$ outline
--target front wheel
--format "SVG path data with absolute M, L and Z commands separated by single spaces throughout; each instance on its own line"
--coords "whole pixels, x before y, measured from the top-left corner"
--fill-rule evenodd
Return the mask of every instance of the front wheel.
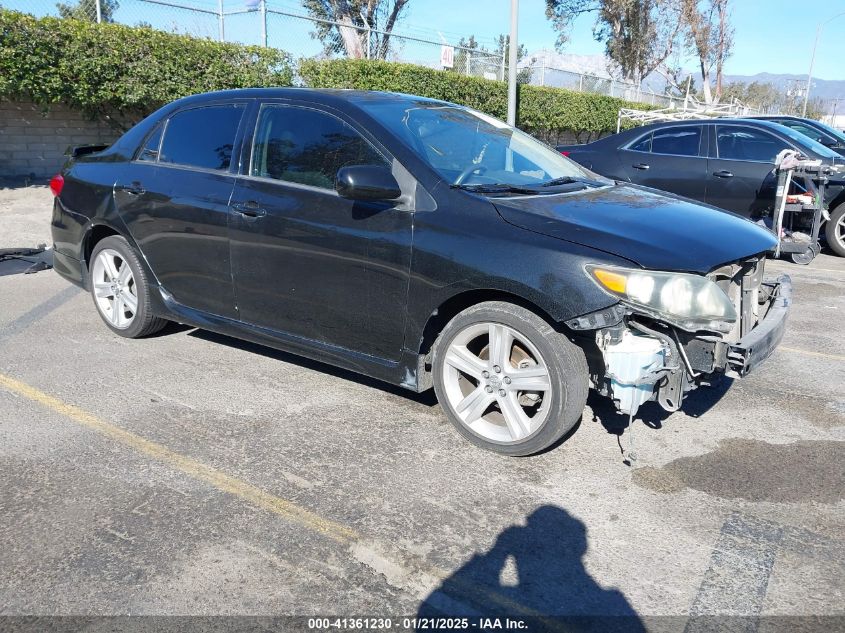
M 149 285 L 138 257 L 124 238 L 119 236 L 110 236 L 97 243 L 90 258 L 90 290 L 99 314 L 108 327 L 116 334 L 129 338 L 137 338 L 149 335 L 163 328 L 167 321 L 153 315 L 150 308 Z
M 830 219 L 826 225 L 826 238 L 829 246 L 838 256 L 845 257 L 845 202 L 834 209 L 830 215 Z
M 576 425 L 583 411 L 588 394 L 588 370 L 583 351 L 537 315 L 522 307 L 503 302 L 486 302 L 472 307 L 459 314 L 446 326 L 435 344 L 433 369 L 435 390 L 439 401 L 450 421 L 464 437 L 480 447 L 502 454 L 520 456 L 536 453 L 554 444 Z

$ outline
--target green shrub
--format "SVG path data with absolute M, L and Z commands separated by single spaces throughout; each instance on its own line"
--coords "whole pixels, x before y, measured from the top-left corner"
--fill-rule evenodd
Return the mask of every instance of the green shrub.
M 138 118 L 175 99 L 191 94 L 214 90 L 245 87 L 290 85 L 293 78 L 292 64 L 287 53 L 274 49 L 225 43 L 172 34 L 147 28 L 135 28 L 113 24 L 98 24 L 71 19 L 39 18 L 16 12 L 0 9 L 0 96 L 7 98 L 25 98 L 47 107 L 53 103 L 63 103 L 81 110 L 89 115 L 121 119 Z
M 468 106 L 502 119 L 506 118 L 507 104 L 507 87 L 505 83 L 412 65 L 373 60 L 304 60 L 300 63 L 299 74 L 306 85 L 317 88 L 347 88 L 401 92 L 444 100 Z M 567 132 L 583 140 L 615 131 L 619 108 L 651 109 L 649 106 L 611 97 L 562 89 L 523 84 L 519 86 L 517 126 L 548 140 Z

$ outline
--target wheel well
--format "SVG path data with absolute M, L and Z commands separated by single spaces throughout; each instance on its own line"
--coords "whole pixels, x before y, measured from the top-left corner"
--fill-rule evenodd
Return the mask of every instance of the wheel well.
M 562 324 L 558 324 L 549 314 L 531 302 L 517 295 L 502 291 L 490 290 L 472 290 L 451 297 L 434 311 L 429 317 L 424 328 L 419 351 L 422 356 L 428 355 L 435 341 L 443 329 L 451 319 L 464 310 L 474 305 L 488 301 L 502 301 L 521 306 L 533 312 L 546 321 L 556 329 L 567 329 Z
M 829 210 L 831 213 L 838 209 L 838 207 L 845 204 L 845 188 L 843 191 L 839 193 L 835 199 L 829 204 Z
M 87 266 L 89 264 L 91 255 L 98 242 L 107 237 L 115 235 L 120 235 L 117 231 L 106 225 L 94 225 L 89 231 L 85 241 L 84 256 L 84 260 Z

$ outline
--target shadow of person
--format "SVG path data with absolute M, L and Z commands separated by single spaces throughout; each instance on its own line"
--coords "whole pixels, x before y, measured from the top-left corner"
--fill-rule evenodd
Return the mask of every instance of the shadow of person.
M 528 516 L 526 526 L 513 525 L 502 531 L 490 551 L 475 555 L 428 596 L 419 608 L 417 617 L 422 619 L 461 616 L 473 618 L 510 618 L 526 621 L 528 631 L 645 631 L 643 624 L 622 593 L 615 589 L 606 589 L 597 584 L 585 569 L 582 560 L 588 548 L 585 525 L 562 508 L 545 504 Z

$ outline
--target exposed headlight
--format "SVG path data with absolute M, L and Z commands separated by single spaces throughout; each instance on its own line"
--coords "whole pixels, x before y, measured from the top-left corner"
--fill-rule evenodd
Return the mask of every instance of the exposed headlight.
M 648 271 L 609 266 L 587 265 L 586 270 L 589 275 L 601 288 L 618 297 L 624 302 L 653 316 L 688 331 L 705 330 L 729 332 L 737 320 L 736 310 L 725 293 L 712 281 L 702 276 L 692 274 Z

